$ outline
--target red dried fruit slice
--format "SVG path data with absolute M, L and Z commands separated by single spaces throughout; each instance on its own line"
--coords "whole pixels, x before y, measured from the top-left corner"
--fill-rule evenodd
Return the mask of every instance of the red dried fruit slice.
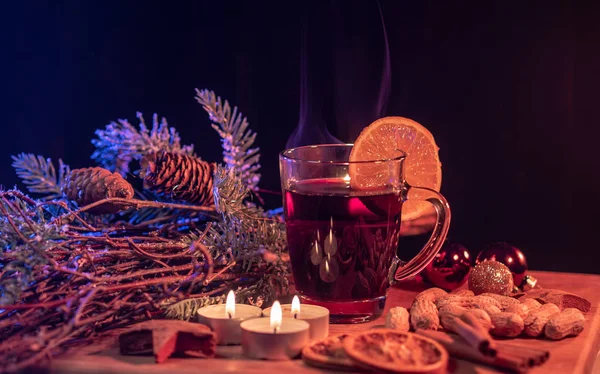
M 372 370 L 399 373 L 432 373 L 445 372 L 448 360 L 448 353 L 440 344 L 431 339 L 407 332 L 403 332 L 387 329 L 372 329 L 346 338 L 343 343 L 344 349 L 348 356 L 359 365 Z

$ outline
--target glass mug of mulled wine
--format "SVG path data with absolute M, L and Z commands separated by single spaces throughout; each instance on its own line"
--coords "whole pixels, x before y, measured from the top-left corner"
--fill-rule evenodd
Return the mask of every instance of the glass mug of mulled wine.
M 297 147 L 281 152 L 279 159 L 287 240 L 296 290 L 306 303 L 320 305 L 330 309 L 331 323 L 355 323 L 368 321 L 377 318 L 383 311 L 389 286 L 396 281 L 416 275 L 435 257 L 446 237 L 450 221 L 450 208 L 444 197 L 434 190 L 410 186 L 405 182 L 403 165 L 406 155 L 401 150 L 393 159 L 358 161 L 349 161 L 352 144 Z M 423 249 L 411 261 L 402 262 L 402 248 L 398 247 L 400 232 L 402 204 L 408 200 L 424 200 L 432 204 L 437 212 L 437 220 L 430 238 Z M 377 173 L 376 183 L 357 187 L 353 180 L 367 173 Z

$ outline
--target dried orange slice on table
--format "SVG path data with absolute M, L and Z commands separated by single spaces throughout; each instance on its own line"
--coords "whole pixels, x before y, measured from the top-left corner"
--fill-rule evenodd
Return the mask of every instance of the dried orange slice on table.
M 439 192 L 442 178 L 441 165 L 438 153 L 439 149 L 432 134 L 424 126 L 413 120 L 403 117 L 385 117 L 375 121 L 362 130 L 355 142 L 349 158 L 350 161 L 386 160 L 398 157 L 402 154 L 399 150 L 405 152 L 404 171 L 406 180 L 409 185 L 417 187 L 426 187 Z M 368 189 L 385 183 L 389 177 L 388 165 L 384 163 L 377 163 L 373 164 L 351 164 L 349 170 L 352 188 L 359 189 Z M 432 205 L 424 201 L 410 200 L 403 204 L 402 215 L 402 221 L 414 220 L 420 217 L 434 213 Z
M 393 373 L 444 373 L 448 362 L 448 353 L 440 344 L 430 339 L 408 332 L 401 332 L 388 329 L 371 329 L 355 335 L 346 337 L 343 342 L 344 349 L 350 358 L 362 367 L 379 372 L 383 371 Z
M 356 368 L 353 362 L 346 353 L 343 347 L 343 341 L 349 336 L 345 334 L 340 334 L 342 335 L 332 336 L 322 340 L 313 342 L 303 348 L 302 355 L 302 359 L 309 365 L 327 369 L 350 371 L 355 371 Z

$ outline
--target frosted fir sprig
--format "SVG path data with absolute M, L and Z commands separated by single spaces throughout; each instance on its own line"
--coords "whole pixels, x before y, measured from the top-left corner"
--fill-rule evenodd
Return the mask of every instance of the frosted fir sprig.
M 0 191 L 0 249 L 0 261 L 3 265 L 0 278 L 0 305 L 9 305 L 19 300 L 22 291 L 33 282 L 33 273 L 35 268 L 48 262 L 46 251 L 59 241 L 65 238 L 62 224 L 49 223 L 54 214 L 46 207 L 41 205 L 36 201 L 16 190 Z
M 286 247 L 285 225 L 279 220 L 272 218 L 259 207 L 248 200 L 251 192 L 242 179 L 233 169 L 219 166 L 215 172 L 214 179 L 214 187 L 215 205 L 218 213 L 222 214 L 222 219 L 213 226 L 206 237 L 205 244 L 210 248 L 218 248 L 222 250 L 229 248 L 235 249 L 234 256 L 241 256 L 248 259 L 258 255 L 259 248 L 264 248 L 279 255 Z
M 258 147 L 253 147 L 256 137 L 256 133 L 249 129 L 249 124 L 246 118 L 239 112 L 237 107 L 232 108 L 227 100 L 223 100 L 212 91 L 196 89 L 196 99 L 208 114 L 210 119 L 213 123 L 212 126 L 218 133 L 221 138 L 223 150 L 223 160 L 226 165 L 234 170 L 240 177 L 248 188 L 252 190 L 256 190 L 261 176 L 258 172 L 261 167 L 259 163 L 260 155 Z
M 163 117 L 159 122 L 157 114 L 153 115 L 152 127 L 148 128 L 141 112 L 135 113 L 139 121 L 139 130 L 126 119 L 120 119 L 109 124 L 103 129 L 96 130 L 97 139 L 91 140 L 96 149 L 91 158 L 108 170 L 120 172 L 123 176 L 130 171 L 130 163 L 134 160 L 139 160 L 149 152 L 160 151 L 194 155 L 193 145 L 181 145 L 181 139 L 174 127 L 169 127 L 167 120 Z
M 15 169 L 18 176 L 27 187 L 30 192 L 45 195 L 43 199 L 47 200 L 59 198 L 62 196 L 61 188 L 64 184 L 65 179 L 70 171 L 69 166 L 63 163 L 62 159 L 58 159 L 58 175 L 54 164 L 50 158 L 45 158 L 40 155 L 22 153 L 12 157 L 13 161 L 12 165 Z

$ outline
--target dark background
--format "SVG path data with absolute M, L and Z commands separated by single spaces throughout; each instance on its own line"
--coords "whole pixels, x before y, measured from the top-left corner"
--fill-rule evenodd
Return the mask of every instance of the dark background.
M 247 1 L 208 2 L 102 1 L 13 2 L 2 7 L 2 68 L 0 182 L 7 188 L 17 183 L 9 155 L 29 151 L 56 159 L 60 157 L 73 167 L 89 166 L 94 130 L 117 118 L 127 118 L 136 123 L 135 112 L 141 110 L 149 121 L 155 111 L 179 130 L 184 143 L 193 143 L 203 159 L 220 160 L 220 144 L 202 108 L 193 100 L 194 88 L 209 88 L 241 108 L 258 134 L 257 144 L 262 148 L 263 188 L 279 189 L 277 155 L 299 122 L 301 37 L 302 25 L 308 30 L 308 71 L 312 108 L 303 125 L 319 124 L 344 141 L 351 142 L 362 127 L 381 114 L 408 116 L 425 125 L 436 136 L 444 171 L 442 191 L 451 203 L 453 215 L 450 237 L 477 253 L 485 244 L 502 239 L 523 249 L 533 269 L 598 273 L 598 228 L 597 205 L 599 182 L 597 111 L 600 60 L 597 10 L 578 2 L 427 2 L 380 1 L 389 44 L 391 76 L 383 86 L 391 89 L 387 106 L 377 107 L 385 48 L 377 5 L 374 1 L 273 2 Z

